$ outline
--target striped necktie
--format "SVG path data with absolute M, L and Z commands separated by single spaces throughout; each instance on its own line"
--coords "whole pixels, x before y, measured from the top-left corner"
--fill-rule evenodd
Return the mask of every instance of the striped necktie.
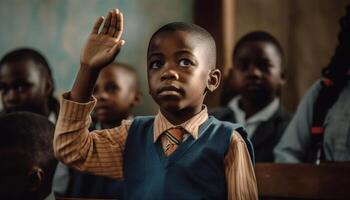
M 182 128 L 171 128 L 164 132 L 164 136 L 166 137 L 166 144 L 164 150 L 166 156 L 168 156 L 172 154 L 177 148 L 181 143 L 183 139 L 184 131 Z

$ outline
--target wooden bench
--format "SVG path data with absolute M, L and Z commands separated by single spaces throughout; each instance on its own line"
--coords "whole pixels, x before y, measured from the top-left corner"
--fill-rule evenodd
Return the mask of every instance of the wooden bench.
M 327 199 L 331 200 L 344 199 L 350 200 L 350 162 L 345 163 L 328 163 L 319 165 L 303 164 L 276 164 L 266 163 L 256 164 L 255 170 L 258 186 L 259 196 L 264 197 L 277 197 L 297 199 Z

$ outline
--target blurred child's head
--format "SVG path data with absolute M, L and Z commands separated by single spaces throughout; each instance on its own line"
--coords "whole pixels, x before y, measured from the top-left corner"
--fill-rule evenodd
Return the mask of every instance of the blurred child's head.
M 221 74 L 216 68 L 216 46 L 213 37 L 204 29 L 193 24 L 176 22 L 165 25 L 155 32 L 151 38 L 148 48 L 147 61 L 149 92 L 162 111 L 177 112 L 186 109 L 197 112 L 201 109 L 207 91 L 214 91 L 217 87 L 219 83 Z
M 54 84 L 48 63 L 42 54 L 35 50 L 26 48 L 21 48 L 10 52 L 3 57 L 0 61 L 0 84 L 1 98 L 5 112 L 20 111 L 28 111 L 37 113 L 47 115 L 52 111 L 56 113 L 58 105 L 57 101 L 53 96 Z
M 251 100 L 268 101 L 272 101 L 274 97 L 279 96 L 281 88 L 285 81 L 284 56 L 283 49 L 277 39 L 268 33 L 261 31 L 254 31 L 256 32 L 251 32 L 243 36 L 237 43 L 234 49 L 233 56 L 233 60 L 234 66 L 232 70 L 232 74 L 235 80 L 231 83 L 237 84 L 234 86 L 230 86 L 237 88 L 243 97 Z
M 125 64 L 119 63 L 112 63 L 101 71 L 97 80 L 94 90 L 94 95 L 98 99 L 97 104 L 95 108 L 96 120 L 103 124 L 108 124 L 117 125 L 124 119 L 128 118 L 131 113 L 133 107 L 139 103 L 140 97 L 138 85 L 138 79 L 137 75 L 135 71 L 132 67 Z
M 0 199 L 43 199 L 50 194 L 51 190 L 53 176 L 57 163 L 53 151 L 53 145 L 54 125 L 44 116 L 38 114 L 26 112 L 15 112 L 0 116 L 0 138 L 0 158 L 1 162 L 0 169 Z

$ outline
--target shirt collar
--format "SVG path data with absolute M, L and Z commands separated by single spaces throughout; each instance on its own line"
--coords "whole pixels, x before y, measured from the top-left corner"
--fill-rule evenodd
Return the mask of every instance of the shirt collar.
M 154 142 L 156 142 L 160 135 L 165 131 L 172 128 L 176 127 L 180 127 L 186 130 L 194 139 L 198 139 L 198 132 L 199 126 L 205 122 L 208 118 L 208 114 L 207 107 L 203 104 L 203 109 L 197 114 L 195 115 L 190 119 L 183 123 L 179 125 L 174 125 L 169 122 L 163 114 L 159 111 L 158 112 L 155 118 L 154 123 Z
M 229 106 L 234 112 L 238 123 L 244 123 L 242 124 L 249 123 L 254 123 L 266 121 L 271 118 L 274 113 L 278 110 L 280 103 L 280 99 L 276 97 L 276 98 L 266 106 L 258 112 L 249 118 L 247 119 L 245 119 L 246 114 L 245 113 L 239 106 L 239 100 L 241 97 L 242 96 L 237 96 L 230 101 Z

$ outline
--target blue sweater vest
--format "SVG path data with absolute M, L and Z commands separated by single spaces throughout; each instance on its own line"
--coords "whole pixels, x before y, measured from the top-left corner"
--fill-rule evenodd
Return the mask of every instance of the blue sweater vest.
M 124 159 L 125 199 L 147 199 L 151 200 L 164 199 L 227 199 L 227 193 L 224 163 L 224 157 L 229 147 L 231 135 L 234 130 L 240 127 L 239 125 L 226 122 L 219 121 L 213 117 L 211 117 L 199 127 L 199 137 L 195 141 L 191 136 L 187 139 L 168 157 L 165 156 L 159 140 L 155 143 L 153 141 L 153 129 L 154 117 L 138 117 L 134 119 L 129 131 L 124 154 Z

